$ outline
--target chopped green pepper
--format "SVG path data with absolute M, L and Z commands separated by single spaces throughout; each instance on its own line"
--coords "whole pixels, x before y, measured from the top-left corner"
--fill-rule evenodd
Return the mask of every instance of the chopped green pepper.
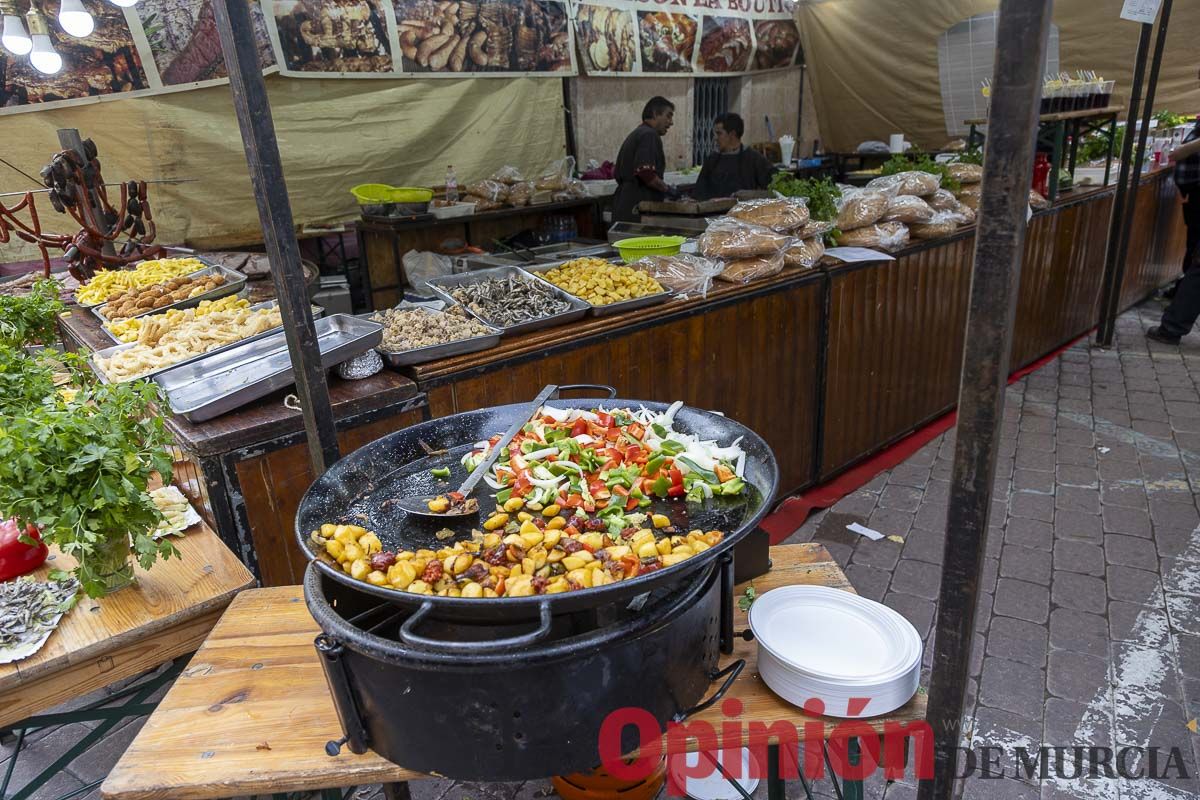
M 744 480 L 737 478 L 733 478 L 714 488 L 714 494 L 718 493 L 725 496 L 735 495 L 740 493 L 745 487 Z
M 668 434 L 667 430 L 661 425 L 657 423 L 652 423 L 651 428 L 659 438 L 665 439 Z
M 660 450 L 669 455 L 674 456 L 685 451 L 686 449 L 685 445 L 677 441 L 667 439 L 660 444 Z
M 497 503 L 502 505 L 502 504 L 512 497 L 512 489 L 508 488 L 500 491 L 496 495 L 496 499 Z
M 682 464 L 687 466 L 691 470 L 710 483 L 715 484 L 721 483 L 714 472 L 704 469 L 686 457 L 680 456 L 677 460 Z
M 645 469 L 645 475 L 650 476 L 655 475 L 661 468 L 667 457 L 662 455 L 657 455 L 649 460 L 646 464 Z
M 661 498 L 665 498 L 672 484 L 668 477 L 660 474 L 655 480 L 651 488 L 654 494 Z
M 431 473 L 434 477 L 444 479 L 450 477 L 451 471 L 448 467 L 431 468 Z

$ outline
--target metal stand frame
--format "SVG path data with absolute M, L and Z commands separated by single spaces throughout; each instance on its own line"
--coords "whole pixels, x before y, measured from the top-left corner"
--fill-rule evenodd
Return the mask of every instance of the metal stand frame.
M 36 715 L 11 725 L 8 729 L 16 733 L 16 747 L 0 782 L 0 798 L 7 800 L 26 800 L 48 783 L 64 768 L 103 739 L 121 720 L 150 715 L 159 703 L 146 701 L 158 689 L 174 681 L 189 661 L 191 654 L 175 658 L 170 667 L 160 674 L 133 684 L 110 696 L 105 697 L 81 709 L 67 712 Z M 30 732 L 49 727 L 95 720 L 101 723 L 71 747 L 61 756 L 13 794 L 7 794 L 26 735 Z M 87 794 L 103 783 L 101 779 L 59 797 L 58 800 L 66 800 Z
M 1120 311 L 1120 299 L 1138 191 L 1141 183 L 1141 167 L 1145 162 L 1146 146 L 1150 122 L 1172 6 L 1172 0 L 1163 0 L 1136 151 L 1136 155 L 1131 159 L 1133 140 L 1128 128 L 1138 117 L 1140 82 L 1145 66 L 1146 52 L 1152 25 L 1143 22 L 1136 56 L 1135 89 L 1131 99 L 1123 150 L 1120 182 L 1118 186 L 1106 251 L 1105 269 L 1100 319 L 1098 325 L 1097 343 L 1102 347 L 1111 347 L 1115 336 L 1115 320 Z
M 1028 195 L 1042 80 L 1040 71 L 1049 31 L 1051 4 L 1041 0 L 1001 0 L 999 11 L 990 128 L 985 152 L 982 187 L 959 396 L 956 446 L 947 516 L 943 574 L 940 585 L 929 702 L 929 721 L 935 736 L 934 779 L 920 782 L 919 800 L 949 800 L 953 793 L 964 702 L 970 670 L 970 651 L 997 458 L 1028 213 Z

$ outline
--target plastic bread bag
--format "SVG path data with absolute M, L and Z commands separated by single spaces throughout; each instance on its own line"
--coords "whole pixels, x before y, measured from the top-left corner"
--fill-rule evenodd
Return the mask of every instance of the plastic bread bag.
M 502 203 L 506 201 L 508 196 L 508 188 L 505 184 L 492 180 L 484 180 L 470 184 L 466 188 L 466 193 L 471 196 L 497 203 Z
M 502 167 L 490 176 L 489 180 L 510 185 L 520 183 L 525 181 L 525 179 L 517 168 L 509 165 Z
M 953 234 L 963 220 L 963 216 L 957 212 L 949 211 L 940 211 L 935 213 L 932 219 L 924 223 L 916 223 L 909 225 L 909 231 L 913 239 L 925 240 L 942 238 Z
M 587 188 L 582 180 L 574 178 L 568 178 L 563 189 L 553 192 L 552 199 L 555 201 L 560 201 L 584 198 L 588 196 Z
M 427 283 L 430 279 L 442 277 L 452 274 L 453 270 L 453 260 L 446 256 L 430 252 L 415 250 L 409 250 L 402 257 L 404 276 L 409 284 L 419 296 L 428 297 L 434 294 Z
M 930 195 L 924 198 L 925 202 L 935 211 L 954 211 L 958 210 L 959 203 L 953 192 L 940 188 Z
M 934 193 L 940 186 L 941 179 L 939 175 L 913 170 L 875 178 L 867 184 L 867 189 L 874 189 L 896 195 L 905 195 L 924 196 Z
M 837 224 L 833 221 L 823 221 L 810 219 L 805 225 L 793 232 L 793 235 L 798 238 L 805 239 L 819 238 L 823 237 L 832 231 Z
M 717 276 L 721 280 L 733 283 L 746 283 L 774 275 L 782 271 L 785 265 L 785 259 L 782 250 L 773 253 L 737 259 L 729 259 L 724 262 L 724 270 Z
M 825 247 L 821 236 L 802 240 L 783 251 L 785 266 L 811 269 L 819 263 L 825 252 Z
M 977 219 L 977 212 L 973 209 L 965 204 L 959 203 L 958 207 L 953 211 L 961 217 L 961 224 L 974 224 Z
M 932 220 L 935 212 L 922 198 L 910 195 L 898 195 L 889 200 L 887 208 L 883 217 L 884 221 L 898 221 L 906 224 L 917 223 L 926 223 Z
M 959 162 L 954 162 L 947 165 L 947 173 L 964 185 L 979 183 L 982 181 L 982 166 L 975 164 Z
M 507 201 L 510 206 L 517 207 L 521 207 L 528 206 L 531 202 L 535 191 L 533 182 L 517 182 L 508 187 Z
M 1035 190 L 1030 190 L 1029 197 L 1029 205 L 1036 210 L 1041 210 L 1049 208 L 1050 205 L 1047 199 Z
M 839 211 L 835 226 L 843 231 L 847 231 L 873 224 L 881 219 L 887 208 L 889 197 L 882 192 L 868 189 L 850 187 L 845 190 L 837 203 Z
M 707 229 L 698 239 L 700 252 L 707 257 L 729 259 L 748 258 L 760 255 L 778 253 L 793 243 L 793 237 L 773 231 L 767 228 L 748 224 L 730 217 L 721 217 L 710 223 Z
M 575 160 L 573 156 L 568 156 L 550 163 L 535 181 L 535 189 L 556 192 L 566 189 L 568 182 L 573 176 L 575 168 Z
M 705 297 L 713 281 L 724 269 L 724 263 L 695 254 L 681 253 L 675 255 L 665 256 L 646 256 L 633 263 L 633 267 L 647 273 L 660 284 L 675 294 L 682 297 Z
M 979 185 L 974 185 L 963 189 L 956 193 L 956 199 L 962 204 L 976 212 L 978 211 L 980 200 L 980 189 Z M 1035 193 L 1031 191 L 1031 195 Z
M 810 217 L 805 198 L 777 198 L 745 200 L 738 203 L 728 212 L 729 216 L 751 224 L 769 228 L 777 232 L 788 232 L 805 225 Z
M 898 250 L 907 244 L 909 237 L 909 230 L 905 224 L 897 222 L 882 222 L 877 224 L 843 232 L 838 238 L 838 246 L 851 247 L 860 247 L 893 251 Z

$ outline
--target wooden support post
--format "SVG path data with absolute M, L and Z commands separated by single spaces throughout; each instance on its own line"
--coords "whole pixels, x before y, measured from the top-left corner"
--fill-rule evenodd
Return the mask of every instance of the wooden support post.
M 1129 109 L 1126 120 L 1126 133 L 1123 141 L 1118 178 L 1106 248 L 1099 322 L 1096 342 L 1103 347 L 1111 347 L 1114 338 L 1116 310 L 1119 305 L 1121 276 L 1117 275 L 1117 253 L 1120 247 L 1127 192 L 1131 173 L 1136 177 L 1138 173 L 1133 167 L 1133 138 L 1130 134 L 1131 127 L 1139 116 L 1147 53 L 1152 25 L 1142 24 L 1136 52 L 1133 81 L 1131 89 Z
M 258 58 L 258 53 L 248 4 L 243 0 L 214 0 L 213 9 L 259 213 L 264 240 L 285 329 L 285 334 L 304 420 L 311 463 L 317 477 L 340 457 L 329 393 L 301 265 L 301 260 L 267 94 Z
M 1051 14 L 1051 4 L 1042 0 L 1002 0 L 999 7 L 991 112 L 985 159 L 958 405 L 957 435 L 949 501 L 928 710 L 935 741 L 934 776 L 920 784 L 919 800 L 950 800 L 953 791 L 977 600 L 990 511 L 1028 211 L 1028 197 L 1040 102 L 1041 72 Z

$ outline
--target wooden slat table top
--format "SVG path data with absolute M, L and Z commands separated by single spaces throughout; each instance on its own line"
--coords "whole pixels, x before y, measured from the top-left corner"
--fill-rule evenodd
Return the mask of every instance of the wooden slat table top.
M 303 430 L 302 413 L 283 406 L 283 398 L 294 391 L 293 385 L 210 421 L 194 424 L 179 416 L 165 414 L 165 422 L 177 441 L 191 456 L 204 457 L 246 447 Z M 386 368 L 372 377 L 360 380 L 343 380 L 330 373 L 328 380 L 335 421 L 404 403 L 419 395 L 416 384 L 410 378 Z M 100 321 L 87 309 L 72 305 L 59 320 L 60 329 L 72 346 L 98 349 L 114 346 L 102 329 Z
M 102 785 L 106 800 L 192 800 L 412 780 L 429 776 L 403 769 L 371 752 L 356 756 L 345 749 L 336 758 L 325 755 L 324 744 L 342 734 L 312 640 L 320 630 L 307 612 L 300 586 L 251 590 L 239 595 Z M 773 570 L 752 582 L 759 592 L 788 584 L 816 584 L 854 591 L 839 567 L 821 545 L 802 544 L 772 548 Z M 748 664 L 727 695 L 744 703 L 743 722 L 790 720 L 798 726 L 811 719 L 799 709 L 780 700 L 757 677 L 755 646 L 738 638 L 733 655 L 722 659 L 745 658 Z M 925 718 L 925 695 L 919 692 L 906 706 L 886 716 L 867 721 L 880 729 L 888 721 L 908 722 Z M 716 723 L 723 719 L 718 706 L 692 718 Z M 747 627 L 745 613 L 735 609 L 735 631 Z
M 173 540 L 182 557 L 159 561 L 148 571 L 137 568 L 137 583 L 96 601 L 83 595 L 40 651 L 28 658 L 0 666 L 0 726 L 14 722 L 127 677 L 133 676 L 198 648 L 222 612 L 238 592 L 255 584 L 251 573 L 205 524 L 201 523 L 189 528 L 184 537 Z M 73 559 L 52 548 L 50 559 L 31 576 L 44 580 L 54 567 L 71 568 Z

